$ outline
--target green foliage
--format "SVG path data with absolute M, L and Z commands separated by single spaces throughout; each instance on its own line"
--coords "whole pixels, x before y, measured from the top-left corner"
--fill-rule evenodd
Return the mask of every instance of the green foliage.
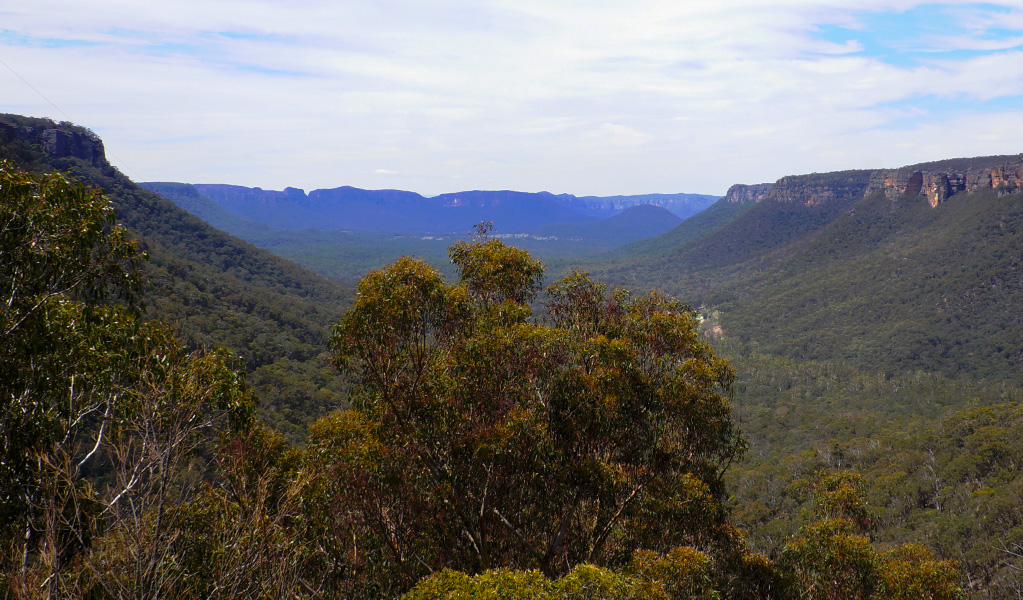
M 553 600 L 715 600 L 721 597 L 711 576 L 713 560 L 705 554 L 690 547 L 679 547 L 663 555 L 648 551 L 637 551 L 629 564 L 615 571 L 587 564 L 579 565 L 559 579 L 551 580 L 537 571 L 492 570 L 473 576 L 456 571 L 446 570 L 424 579 L 403 596 L 404 600 L 491 599 L 495 598 Z
M 523 252 L 483 235 L 472 242 L 457 243 L 450 252 L 462 279 L 457 285 L 445 284 L 437 271 L 418 260 L 405 258 L 362 279 L 354 307 L 335 325 L 332 343 L 336 363 L 352 382 L 353 409 L 321 421 L 310 431 L 312 470 L 324 473 L 318 499 L 332 519 L 324 519 L 325 536 L 337 541 L 340 556 L 355 556 L 354 538 L 363 557 L 350 567 L 384 575 L 383 565 L 393 565 L 388 577 L 409 586 L 429 569 L 456 568 L 473 572 L 499 567 L 536 568 L 550 575 L 565 574 L 578 564 L 625 564 L 636 547 L 666 550 L 685 543 L 724 548 L 721 471 L 744 447 L 731 425 L 727 394 L 733 372 L 699 340 L 693 312 L 660 293 L 634 297 L 621 290 L 609 290 L 578 273 L 549 289 L 546 325 L 531 321 L 529 302 L 538 291 L 543 266 Z
M 778 562 L 779 568 L 790 577 L 788 596 L 807 599 L 863 599 L 918 598 L 960 600 L 965 598 L 956 566 L 949 561 L 936 560 L 929 550 L 919 545 L 907 545 L 879 552 L 866 537 L 857 533 L 858 525 L 844 516 L 829 517 L 807 524 L 784 548 Z M 823 476 L 816 485 L 816 515 L 842 513 L 858 518 L 863 514 L 863 500 L 859 497 L 855 476 L 841 473 Z
M 829 519 L 809 525 L 803 529 L 795 540 L 786 544 L 779 561 L 781 568 L 790 570 L 794 588 L 793 596 L 809 599 L 864 599 L 873 597 L 876 585 L 875 560 L 874 551 L 868 539 L 855 533 L 854 524 L 844 519 Z
M 461 572 L 446 570 L 425 579 L 402 598 L 406 600 L 453 600 L 457 599 L 476 600 L 490 599 L 509 600 L 515 599 L 532 600 L 553 600 L 551 584 L 547 578 L 537 571 L 515 571 L 500 569 L 473 576 L 469 576 Z
M 842 471 L 838 472 L 826 472 L 813 483 L 814 503 L 812 513 L 815 517 L 825 520 L 841 519 L 852 523 L 861 531 L 868 531 L 871 527 L 871 518 L 859 486 L 860 477 L 853 473 Z
M 850 197 L 828 206 L 808 207 L 765 201 L 739 215 L 715 231 L 657 246 L 654 239 L 642 246 L 648 251 L 590 268 L 613 281 L 665 289 L 705 307 L 704 331 L 715 338 L 715 348 L 737 368 L 735 415 L 751 445 L 745 461 L 729 472 L 735 521 L 746 528 L 756 549 L 774 554 L 807 520 L 799 511 L 810 502 L 808 490 L 819 469 L 850 469 L 862 475 L 875 538 L 890 543 L 923 543 L 941 558 L 957 560 L 968 576 L 972 592 L 994 598 L 1015 597 L 1020 585 L 1011 551 L 1019 541 L 1019 484 L 1013 475 L 1015 450 L 1004 423 L 1014 421 L 1002 404 L 1022 401 L 1018 364 L 1023 352 L 1018 314 L 1023 298 L 1018 276 L 1018 235 L 1023 219 L 1019 195 L 995 191 L 956 195 L 933 209 L 921 198 Z M 996 409 L 1002 420 L 967 430 L 945 430 L 944 420 L 986 423 L 985 411 Z
M 715 588 L 712 576 L 712 559 L 705 554 L 690 547 L 678 547 L 662 556 L 650 551 L 640 551 L 635 553 L 626 572 L 635 579 L 640 597 L 673 600 L 691 599 L 696 600 L 714 600 L 721 597 Z
M 114 220 L 112 207 L 104 196 L 60 174 L 36 177 L 0 163 L 0 252 L 6 271 L 0 285 L 4 300 L 0 321 L 0 338 L 6 350 L 0 357 L 0 507 L 0 574 L 5 596 L 82 596 L 90 586 L 104 596 L 153 597 L 166 588 L 165 549 L 175 535 L 166 516 L 169 506 L 188 499 L 188 465 L 200 457 L 210 438 L 251 427 L 255 405 L 226 351 L 197 352 L 183 348 L 165 326 L 138 321 L 140 252 Z
M 619 260 L 647 255 L 655 255 L 709 234 L 721 227 L 725 226 L 747 210 L 755 206 L 755 202 L 733 202 L 723 198 L 699 213 L 685 220 L 681 224 L 662 235 L 635 242 L 607 253 L 602 258 Z
M 300 454 L 278 432 L 257 427 L 227 441 L 220 447 L 217 471 L 221 478 L 219 485 L 204 484 L 191 499 L 174 507 L 169 515 L 177 533 L 168 550 L 174 575 L 166 592 L 174 598 L 302 597 L 321 587 L 328 571 L 316 559 L 316 545 L 297 543 L 308 538 L 302 507 L 302 497 L 307 481 L 300 469 Z
M 826 395 L 819 413 L 799 415 L 798 401 L 763 411 L 765 423 L 772 414 L 775 430 L 790 432 L 784 436 L 764 426 L 753 437 L 752 453 L 763 453 L 755 460 L 737 464 L 728 477 L 735 523 L 747 529 L 757 549 L 772 554 L 810 518 L 849 516 L 838 510 L 823 513 L 811 496 L 823 470 L 843 468 L 861 483 L 857 511 L 868 516 L 873 539 L 888 544 L 923 543 L 940 558 L 956 560 L 969 581 L 971 592 L 979 597 L 1011 598 L 1020 584 L 1017 572 L 1020 562 L 1011 552 L 1023 541 L 1023 481 L 1016 466 L 1023 451 L 1014 428 L 1023 418 L 1019 402 L 985 405 L 953 412 L 947 418 L 924 418 L 928 411 L 946 412 L 947 401 L 985 403 L 1012 399 L 1019 391 L 1003 385 L 977 386 L 931 380 L 918 383 L 890 380 L 884 386 L 909 386 L 880 396 L 890 402 L 889 412 L 852 412 L 846 417 L 828 415 L 838 412 Z M 911 418 L 895 408 L 897 398 L 918 399 L 919 414 Z M 790 455 L 787 449 L 801 442 L 810 446 L 808 451 Z M 744 406 L 737 411 L 746 423 L 751 422 Z M 846 418 L 852 427 L 835 427 Z M 770 443 L 776 448 L 771 454 L 763 451 Z M 869 396 L 876 388 L 868 387 L 862 391 Z M 827 439 L 835 434 L 847 436 L 843 439 Z M 852 481 L 847 473 L 840 479 Z
M 947 376 L 1016 377 L 1023 352 L 1016 307 L 1023 303 L 1023 290 L 1012 276 L 1019 258 L 1013 244 L 1023 221 L 1023 211 L 1015 195 L 999 196 L 995 190 L 955 196 L 932 209 L 922 197 L 892 201 L 880 195 L 831 201 L 811 206 L 764 200 L 721 227 L 678 244 L 651 248 L 650 252 L 610 264 L 594 264 L 589 267 L 604 278 L 636 286 L 663 289 L 720 311 L 724 335 L 755 344 L 761 352 L 803 360 L 838 359 L 853 367 L 895 375 L 921 370 L 938 372 Z
M 449 253 L 451 260 L 456 266 L 460 279 L 476 304 L 485 310 L 500 303 L 527 304 L 536 296 L 543 282 L 544 266 L 524 251 L 514 247 L 507 246 L 498 239 L 486 239 L 493 224 L 484 223 L 477 226 L 477 237 L 471 242 L 459 241 L 452 246 Z
M 143 298 L 146 318 L 170 323 L 190 349 L 225 347 L 243 360 L 253 391 L 261 398 L 260 415 L 295 440 L 303 437 L 309 422 L 342 405 L 343 390 L 328 365 L 325 348 L 331 323 L 336 320 L 350 299 L 349 291 L 266 252 L 214 229 L 151 192 L 141 189 L 99 156 L 88 160 L 71 155 L 57 157 L 44 152 L 39 135 L 45 130 L 56 129 L 65 134 L 95 138 L 82 127 L 3 114 L 0 118 L 0 158 L 7 158 L 30 173 L 66 172 L 85 185 L 104 190 L 122 225 L 150 257 L 138 274 L 149 282 Z
M 141 284 L 134 270 L 142 257 L 123 229 L 115 225 L 112 207 L 104 196 L 59 174 L 38 178 L 0 162 L 0 259 L 6 272 L 0 280 L 0 342 L 5 350 L 0 356 L 0 484 L 0 528 L 27 510 L 26 486 L 33 486 L 35 455 L 59 440 L 81 415 L 75 402 L 89 406 L 128 369 L 121 347 L 134 344 L 133 318 L 121 308 L 99 304 L 107 299 L 122 299 L 134 304 Z
M 878 597 L 893 600 L 907 600 L 916 599 L 937 600 L 941 599 L 960 600 L 966 597 L 959 584 L 960 576 L 955 564 L 950 561 L 935 561 L 929 550 L 918 544 L 907 544 L 881 554 L 879 558 L 881 564 L 878 585 Z

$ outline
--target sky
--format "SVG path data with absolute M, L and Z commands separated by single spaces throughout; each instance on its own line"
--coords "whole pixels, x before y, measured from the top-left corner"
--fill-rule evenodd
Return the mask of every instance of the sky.
M 946 158 L 1023 152 L 1023 0 L 939 3 L 913 0 L 483 0 L 179 0 L 154 4 L 125 0 L 34 0 L 0 4 L 0 112 L 74 121 L 103 137 L 109 160 L 134 180 L 232 184 L 269 189 L 354 187 L 409 190 L 428 195 L 474 189 L 506 189 L 592 195 L 663 193 L 723 194 L 731 184 L 768 182 L 790 174 L 898 166 Z

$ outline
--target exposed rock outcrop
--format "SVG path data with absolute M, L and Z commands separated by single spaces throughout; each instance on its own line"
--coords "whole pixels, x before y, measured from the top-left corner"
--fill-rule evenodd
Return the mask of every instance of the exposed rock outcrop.
M 787 176 L 780 179 L 773 185 L 767 195 L 766 200 L 812 206 L 862 196 L 869 183 L 872 172 L 867 170 L 856 170 L 827 173 L 816 173 L 807 175 Z
M 0 115 L 0 141 L 7 142 L 18 140 L 31 146 L 41 147 L 45 153 L 57 158 L 70 157 L 78 158 L 94 166 L 100 166 L 106 163 L 104 144 L 96 134 L 85 128 L 67 123 L 55 123 L 47 119 L 35 119 L 29 118 L 7 119 Z
M 736 184 L 730 187 L 727 192 L 725 198 L 726 202 L 740 203 L 759 202 L 767 197 L 774 184 L 770 183 L 763 183 L 750 185 L 742 184 Z
M 971 194 L 979 190 L 997 189 L 1002 193 L 1015 193 L 1023 190 L 1023 156 L 999 156 L 928 163 L 892 170 L 874 171 L 864 195 L 882 193 L 893 201 L 903 197 L 924 197 L 933 208 L 959 192 Z
M 105 151 L 102 140 L 90 131 L 84 131 L 60 129 L 53 128 L 44 130 L 41 135 L 42 144 L 44 151 L 53 156 L 58 157 L 73 156 L 81 159 L 95 166 L 99 166 L 105 162 Z

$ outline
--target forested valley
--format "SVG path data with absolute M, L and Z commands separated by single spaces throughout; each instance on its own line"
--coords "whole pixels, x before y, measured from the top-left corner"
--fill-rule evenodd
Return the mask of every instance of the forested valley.
M 869 173 L 822 175 L 805 185 L 829 185 L 828 176 L 858 193 L 805 205 L 723 200 L 660 237 L 544 263 L 480 223 L 474 233 L 448 241 L 446 270 L 409 256 L 367 271 L 353 291 L 215 229 L 153 192 L 139 188 L 106 162 L 97 136 L 79 126 L 8 115 L 0 119 L 0 259 L 3 264 L 0 372 L 0 590 L 8 598 L 496 598 L 1017 598 L 1023 589 L 1023 445 L 1019 388 L 1022 196 L 1003 186 L 936 205 L 864 193 Z

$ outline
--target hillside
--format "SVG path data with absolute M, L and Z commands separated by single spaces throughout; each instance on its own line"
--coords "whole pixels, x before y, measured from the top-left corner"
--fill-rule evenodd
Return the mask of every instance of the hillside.
M 840 359 L 865 368 L 899 372 L 909 369 L 924 369 L 951 375 L 964 374 L 1014 376 L 1023 348 L 1016 308 L 1023 306 L 1023 292 L 1017 275 L 1019 232 L 1023 226 L 1023 208 L 1017 172 L 1007 157 L 986 157 L 916 166 L 897 171 L 857 171 L 782 178 L 759 202 L 727 196 L 702 214 L 666 234 L 619 250 L 594 269 L 609 279 L 662 288 L 719 311 L 724 335 L 756 343 L 761 350 L 793 358 Z M 885 173 L 951 168 L 971 165 L 978 173 L 957 178 L 973 184 L 933 205 L 919 185 L 894 194 L 876 183 L 885 181 Z M 989 173 L 982 183 L 979 171 Z
M 193 189 L 224 211 L 280 230 L 298 230 L 343 231 L 359 233 L 410 234 L 464 234 L 482 220 L 493 221 L 501 233 L 522 233 L 553 224 L 582 222 L 612 217 L 629 208 L 644 205 L 658 206 L 683 219 L 699 212 L 715 201 L 717 197 L 697 194 L 656 194 L 604 197 L 577 197 L 569 194 L 531 193 L 512 191 L 461 191 L 428 198 L 412 192 L 397 190 L 368 190 L 345 186 L 308 192 L 295 188 L 276 191 L 222 184 L 195 184 Z M 142 183 L 175 194 L 171 186 L 185 184 Z M 210 215 L 210 206 L 202 209 Z
M 32 172 L 64 171 L 86 184 L 105 190 L 117 211 L 119 221 L 137 237 L 151 258 L 145 268 L 151 288 L 146 298 L 149 316 L 173 324 L 185 341 L 194 346 L 227 346 L 244 361 L 250 384 L 262 400 L 261 410 L 267 420 L 295 437 L 303 436 L 306 424 L 313 418 L 341 404 L 340 385 L 325 363 L 325 346 L 328 326 L 339 316 L 351 298 L 350 291 L 212 227 L 154 193 L 138 187 L 106 161 L 102 141 L 86 129 L 74 125 L 4 114 L 0 119 L 0 157 Z
M 994 156 L 926 163 L 898 169 L 791 176 L 769 185 L 735 186 L 715 205 L 663 235 L 620 248 L 585 266 L 598 276 L 632 287 L 659 287 L 685 299 L 704 313 L 704 332 L 737 369 L 736 414 L 750 443 L 749 455 L 727 475 L 737 519 L 750 532 L 756 547 L 772 555 L 799 526 L 798 511 L 808 507 L 806 489 L 822 470 L 846 469 L 865 478 L 867 506 L 876 519 L 878 540 L 927 544 L 943 557 L 960 560 L 974 597 L 1011 598 L 1020 585 L 1021 562 L 1003 550 L 1023 547 L 1023 515 L 1018 510 L 1018 445 L 1011 434 L 1023 395 L 1020 364 L 1023 359 L 1023 256 L 1020 252 L 1023 223 L 1023 156 Z
M 754 206 L 756 202 L 754 199 L 739 197 L 732 193 L 735 186 L 728 191 L 730 193 L 701 212 L 687 219 L 663 234 L 629 244 L 607 254 L 607 258 L 619 259 L 650 254 L 670 249 L 709 233 L 719 227 L 726 225 L 744 211 Z

